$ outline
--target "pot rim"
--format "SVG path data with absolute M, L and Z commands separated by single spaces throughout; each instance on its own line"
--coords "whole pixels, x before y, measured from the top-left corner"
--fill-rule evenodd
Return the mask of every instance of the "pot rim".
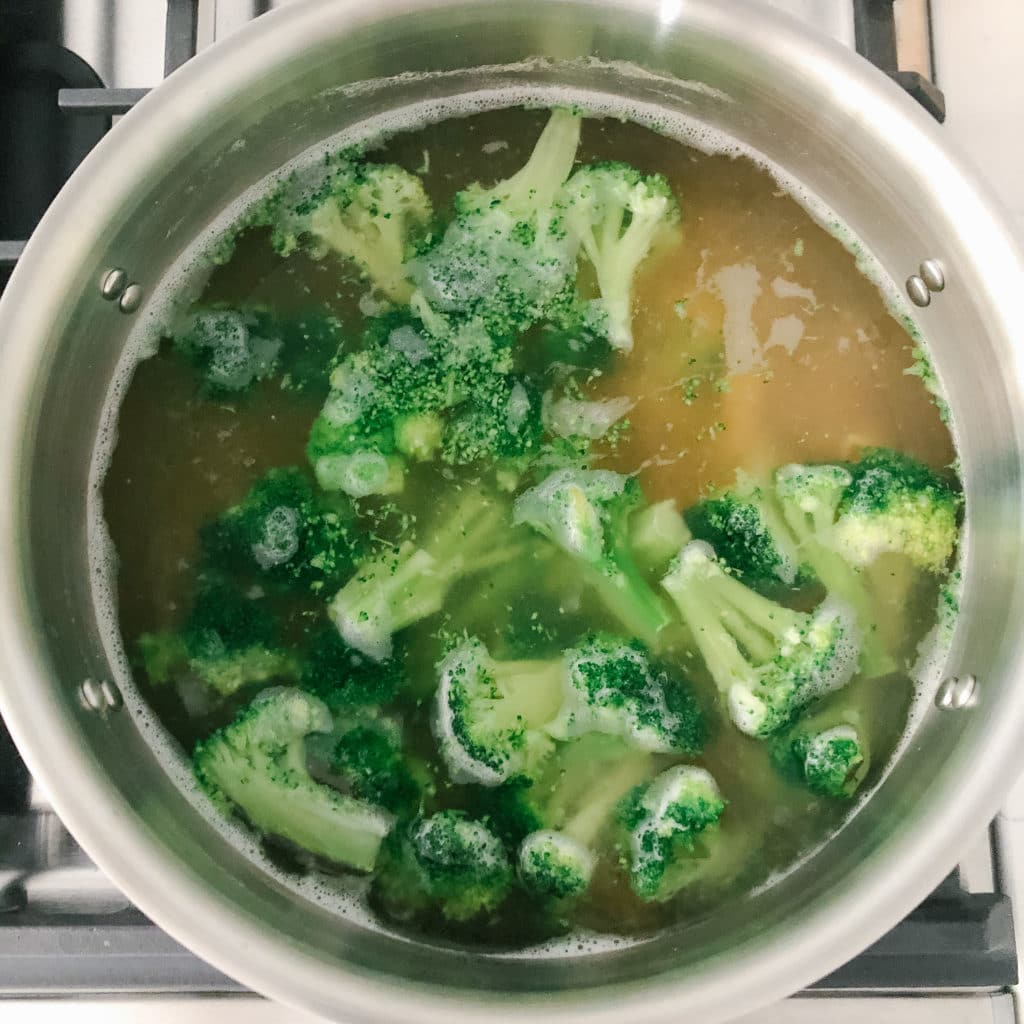
M 674 1021 L 683 992 L 690 1011 L 738 1015 L 790 994 L 850 959 L 911 910 L 940 882 L 955 856 L 994 815 L 1013 777 L 1024 729 L 1024 704 L 992 720 L 986 755 L 949 795 L 959 814 L 934 815 L 913 829 L 887 837 L 873 857 L 874 870 L 858 870 L 835 897 L 790 927 L 783 945 L 750 944 L 688 976 L 671 973 L 624 985 L 511 998 L 503 993 L 455 995 L 347 966 L 326 982 L 322 963 L 311 957 L 282 956 L 282 942 L 221 893 L 212 894 L 144 828 L 126 802 L 110 800 L 105 774 L 89 750 L 79 744 L 72 716 L 55 696 L 35 637 L 24 586 L 17 572 L 0 573 L 0 647 L 6 684 L 0 687 L 0 710 L 34 777 L 50 795 L 54 808 L 97 865 L 160 927 L 227 974 L 278 1000 L 318 1012 L 343 1012 L 356 1019 L 415 1019 L 443 1024 L 475 1021 L 483 1011 L 499 1019 L 532 1017 L 594 1022 L 630 1015 L 635 1021 Z M 117 210 L 118 198 L 174 147 L 191 116 L 244 90 L 253 70 L 304 51 L 310 37 L 341 36 L 352 27 L 447 7 L 483 11 L 498 0 L 394 0 L 384 8 L 364 0 L 311 0 L 272 12 L 190 61 L 138 104 L 90 154 L 51 206 L 20 259 L 0 306 L 0 378 L 5 381 L 6 402 L 0 403 L 0 492 L 19 497 L 0 504 L 0 565 L 21 564 L 23 452 L 20 433 L 41 352 L 76 270 Z M 845 105 L 884 116 L 891 132 L 919 155 L 913 171 L 963 207 L 960 235 L 994 270 L 988 279 L 993 295 L 1024 279 L 1024 264 L 1007 227 L 971 171 L 949 152 L 931 119 L 889 81 L 846 48 L 816 38 L 793 20 L 745 0 L 566 0 L 566 6 L 619 7 L 646 16 L 659 12 L 666 32 L 688 25 L 749 40 L 769 39 L 778 60 L 790 55 L 813 67 Z M 995 305 L 994 320 L 1008 337 L 1024 337 L 1013 311 Z M 1014 651 L 1012 670 L 1018 673 L 1024 662 L 1024 648 Z M 878 871 L 883 858 L 902 867 L 899 873 Z M 202 928 L 189 905 L 203 903 Z M 153 886 L 155 878 L 170 878 L 172 885 Z

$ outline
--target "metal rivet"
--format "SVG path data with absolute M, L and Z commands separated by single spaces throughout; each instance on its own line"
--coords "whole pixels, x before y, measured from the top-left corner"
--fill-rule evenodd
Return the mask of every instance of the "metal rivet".
M 94 680 L 87 677 L 80 686 L 80 701 L 87 710 L 100 711 L 106 707 L 106 699 L 104 695 L 100 684 Z
M 127 314 L 135 312 L 139 307 L 142 301 L 143 293 L 141 286 L 134 282 L 126 288 L 120 298 L 118 305 L 121 312 Z
M 930 292 L 941 292 L 945 286 L 945 277 L 943 268 L 940 262 L 934 259 L 927 259 L 920 264 L 919 271 L 920 278 L 923 280 Z
M 116 686 L 108 681 L 97 681 L 87 677 L 81 684 L 79 690 L 80 701 L 86 710 L 95 711 L 104 714 L 108 711 L 120 709 L 123 705 L 123 698 Z
M 123 698 L 118 688 L 112 683 L 108 681 L 103 681 L 100 686 L 106 706 L 111 710 L 119 710 L 123 705 Z
M 128 282 L 128 275 L 123 269 L 115 268 L 110 270 L 104 275 L 100 284 L 100 293 L 102 298 L 109 301 L 117 300 L 123 293 Z
M 963 676 L 955 677 L 943 681 L 936 694 L 935 701 L 936 706 L 943 710 L 959 710 L 972 706 L 976 703 L 978 687 L 977 679 L 972 673 Z
M 931 293 L 926 283 L 921 277 L 915 275 L 908 278 L 905 285 L 908 296 L 913 303 L 919 307 L 924 307 L 928 306 L 931 300 Z

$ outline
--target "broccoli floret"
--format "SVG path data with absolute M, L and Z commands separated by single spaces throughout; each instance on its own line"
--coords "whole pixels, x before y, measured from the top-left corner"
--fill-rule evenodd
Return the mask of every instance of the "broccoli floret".
M 507 562 L 524 549 L 509 527 L 503 506 L 483 493 L 465 492 L 454 506 L 440 509 L 437 526 L 426 531 L 421 547 L 408 540 L 399 546 L 388 547 L 359 565 L 347 584 L 333 597 L 328 610 L 339 632 L 350 647 L 378 662 L 391 657 L 394 633 L 439 612 L 449 589 L 456 581 Z
M 542 483 L 520 495 L 514 503 L 513 521 L 530 525 L 572 557 L 609 611 L 618 618 L 630 635 L 652 644 L 671 619 L 664 604 L 646 583 L 630 552 L 628 535 L 630 515 L 642 501 L 642 495 L 634 478 L 603 470 L 576 470 L 567 468 L 552 473 Z
M 385 704 L 391 701 L 407 681 L 401 659 L 394 658 L 383 664 L 379 664 L 346 644 L 333 625 L 326 624 L 313 633 L 301 671 L 301 685 L 324 701 L 331 709 L 348 708 Z
M 904 554 L 919 568 L 934 574 L 941 574 L 947 567 L 956 543 L 959 499 L 947 483 L 925 465 L 899 452 L 877 448 L 864 451 L 858 462 L 849 466 L 850 482 L 842 495 L 832 536 L 832 546 L 852 565 L 861 567 L 871 564 L 883 551 Z
M 356 798 L 400 816 L 407 817 L 419 811 L 421 800 L 421 784 L 402 751 L 400 733 L 392 722 L 378 719 L 356 724 L 330 737 L 330 770 L 335 779 L 344 784 L 344 790 Z
M 704 500 L 686 510 L 685 521 L 694 539 L 705 541 L 714 548 L 716 555 L 748 585 L 756 589 L 773 588 L 779 584 L 792 585 L 807 578 L 809 572 L 801 570 L 798 553 L 782 523 L 779 511 L 761 490 L 741 480 L 739 488 Z
M 425 238 L 432 215 L 431 204 L 418 178 L 393 164 L 373 164 L 343 154 L 320 187 L 300 202 L 277 225 L 273 238 L 277 250 L 286 256 L 303 238 L 309 242 L 309 250 L 314 257 L 321 257 L 330 251 L 354 261 L 380 292 L 395 303 L 407 303 L 412 292 L 406 261 L 416 245 Z
M 653 668 L 642 644 L 606 634 L 599 634 L 588 638 L 565 654 L 562 676 L 565 698 L 560 713 L 546 728 L 557 739 L 571 738 L 589 732 L 598 732 L 621 737 L 634 747 L 652 752 L 698 754 L 707 738 L 707 727 L 700 707 L 688 682 Z
M 193 756 L 195 774 L 202 788 L 226 811 L 238 807 L 252 825 L 263 832 L 289 840 L 305 850 L 360 871 L 373 870 L 381 842 L 392 826 L 392 816 L 379 808 L 336 791 L 313 780 L 306 767 L 305 739 L 309 734 L 328 732 L 333 724 L 327 707 L 313 696 L 294 689 L 281 689 L 263 694 L 240 713 L 236 720 L 197 745 Z
M 727 573 L 708 544 L 694 540 L 683 549 L 662 582 L 689 628 L 712 677 L 728 704 L 729 714 L 737 728 L 751 736 L 768 736 L 782 729 L 812 700 L 846 685 L 857 667 L 858 633 L 851 612 L 831 598 L 811 614 L 790 610 L 751 590 Z
M 854 712 L 839 716 L 833 712 L 822 712 L 798 723 L 789 733 L 773 742 L 772 758 L 782 773 L 801 783 L 816 794 L 836 798 L 851 798 L 866 776 L 871 764 L 866 738 L 858 723 L 858 717 Z
M 647 754 L 633 749 L 610 737 L 589 736 L 562 748 L 560 756 L 551 762 L 546 776 L 523 794 L 522 801 L 528 802 L 537 824 L 522 840 L 518 848 L 517 865 L 520 878 L 529 890 L 545 898 L 560 900 L 579 896 L 588 889 L 597 861 L 596 846 L 603 830 L 613 823 L 616 805 L 633 787 L 652 774 L 652 758 Z
M 540 400 L 528 382 L 513 375 L 509 345 L 502 339 L 493 339 L 477 325 L 434 324 L 436 336 L 422 323 L 403 315 L 376 319 L 367 327 L 363 350 L 346 357 L 330 376 L 331 390 L 311 433 L 307 453 L 322 487 L 329 490 L 341 489 L 355 497 L 399 491 L 404 483 L 404 456 L 425 461 L 441 453 L 446 463 L 457 464 L 525 456 L 538 450 L 541 436 Z
M 257 573 L 260 579 L 297 580 L 318 591 L 327 582 L 343 577 L 351 568 L 359 543 L 351 508 L 344 499 L 328 503 L 314 493 L 305 477 L 296 468 L 272 469 L 254 485 L 243 500 L 202 529 L 200 539 L 206 563 L 232 573 Z
M 190 672 L 223 698 L 245 687 L 277 680 L 292 680 L 298 675 L 298 664 L 293 656 L 279 647 L 275 623 L 261 599 L 248 596 L 220 576 L 210 573 L 200 579 L 194 602 L 181 630 L 141 636 L 138 641 L 143 664 L 151 682 L 159 684 Z
M 528 161 L 516 174 L 488 189 L 476 184 L 455 195 L 455 216 L 440 242 L 411 263 L 412 275 L 426 303 L 443 313 L 480 318 L 489 330 L 514 336 L 545 316 L 548 310 L 571 288 L 578 244 L 566 231 L 555 197 L 572 169 L 580 131 L 580 116 L 566 110 L 554 110 Z
M 553 749 L 553 740 L 543 729 L 557 715 L 563 700 L 562 681 L 564 668 L 562 660 L 498 661 L 492 658 L 482 642 L 471 638 L 450 652 L 439 665 L 433 728 L 452 781 L 494 786 L 518 777 L 533 778 Z
M 669 562 L 691 538 L 687 524 L 679 513 L 673 500 L 667 499 L 642 508 L 631 517 L 629 525 L 630 531 L 629 544 L 637 561 L 644 569 L 664 570 Z
M 489 381 L 479 379 L 479 392 L 462 405 L 446 427 L 443 449 L 443 460 L 452 465 L 463 465 L 486 460 L 491 461 L 516 459 L 539 452 L 543 432 L 540 397 L 521 380 L 513 376 L 496 376 Z
M 282 343 L 279 337 L 265 337 L 257 332 L 257 324 L 252 315 L 230 309 L 213 309 L 195 311 L 173 327 L 171 333 L 174 349 L 196 366 L 202 375 L 210 393 L 237 392 L 246 389 L 255 381 L 271 376 L 276 370 Z
M 849 606 L 854 612 L 863 637 L 860 661 L 861 670 L 870 678 L 890 674 L 896 668 L 893 658 L 884 648 L 879 638 L 874 606 L 865 578 L 857 568 L 849 564 L 831 545 L 836 516 L 844 495 L 853 480 L 847 467 L 836 465 L 806 465 L 790 464 L 776 470 L 774 492 L 784 521 L 804 560 L 829 593 Z
M 612 348 L 628 352 L 632 349 L 632 286 L 637 269 L 659 237 L 670 236 L 678 230 L 679 207 L 663 175 L 645 175 L 624 163 L 606 162 L 577 169 L 567 183 L 565 189 L 565 222 L 570 234 L 580 240 L 583 252 L 595 269 L 600 295 L 600 323 Z
M 664 901 L 700 877 L 714 853 L 713 840 L 726 805 L 714 779 L 705 769 L 687 765 L 669 768 L 648 784 L 639 786 L 621 803 L 618 819 L 626 832 L 624 845 L 629 867 L 630 882 L 637 895 L 644 901 Z
M 387 844 L 385 857 L 375 879 L 376 893 L 391 914 L 404 917 L 434 906 L 446 917 L 454 921 L 467 921 L 494 910 L 501 905 L 512 889 L 513 872 L 501 840 L 483 824 L 460 811 L 446 810 L 427 818 L 414 821 L 407 828 L 396 831 Z

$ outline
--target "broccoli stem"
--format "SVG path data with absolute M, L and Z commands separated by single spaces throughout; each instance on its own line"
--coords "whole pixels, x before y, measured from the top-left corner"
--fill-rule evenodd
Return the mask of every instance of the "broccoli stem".
M 662 584 L 677 606 L 684 621 L 688 625 L 709 672 L 722 692 L 727 693 L 734 681 L 750 686 L 755 679 L 750 664 L 741 652 L 735 639 L 723 626 L 719 603 L 706 585 L 675 572 L 665 577 Z
M 501 696 L 492 706 L 491 717 L 498 727 L 509 727 L 520 724 L 529 729 L 541 728 L 558 714 L 564 699 L 563 687 L 564 665 L 561 658 L 550 660 L 533 660 L 493 661 L 493 669 Z
M 809 565 L 828 592 L 840 598 L 850 606 L 863 634 L 860 658 L 861 669 L 869 679 L 891 674 L 895 669 L 895 660 L 882 643 L 875 618 L 874 605 L 862 574 L 847 564 L 843 558 L 820 542 L 816 537 L 827 534 L 832 525 L 835 510 L 823 503 L 816 504 L 810 513 L 789 502 L 783 502 L 783 517 L 796 539 L 804 562 Z
M 529 159 L 513 176 L 499 183 L 486 193 L 502 200 L 517 211 L 523 209 L 543 210 L 552 207 L 556 195 L 572 169 L 580 136 L 581 118 L 570 110 L 558 109 L 553 111 L 539 138 Z
M 603 828 L 609 823 L 614 809 L 622 798 L 636 786 L 651 777 L 653 760 L 649 755 L 632 753 L 618 758 L 610 765 L 610 771 L 603 772 L 595 780 L 593 771 L 588 772 L 583 794 L 577 793 L 573 801 L 578 809 L 567 818 L 559 831 L 584 847 L 592 847 Z
M 655 646 L 663 629 L 671 623 L 672 618 L 664 604 L 640 575 L 639 571 L 630 558 L 627 566 L 622 565 L 623 560 L 621 556 L 615 560 L 619 563 L 618 571 L 606 572 L 599 567 L 586 565 L 582 567 L 602 603 L 619 621 L 630 635 L 641 640 L 649 647 Z

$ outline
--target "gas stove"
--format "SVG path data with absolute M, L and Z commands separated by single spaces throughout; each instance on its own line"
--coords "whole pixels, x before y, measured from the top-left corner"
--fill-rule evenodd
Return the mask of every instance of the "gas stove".
M 0 1018 L 22 1024 L 73 1019 L 78 1023 L 213 1024 L 274 1024 L 312 1020 L 254 996 L 182 948 L 151 923 L 95 868 L 67 832 L 20 762 L 0 724 Z M 0 81 L 0 288 L 27 237 L 62 182 L 117 117 L 190 56 L 284 0 L 0 0 L 6 55 Z M 745 1019 L 746 1024 L 873 1021 L 877 1024 L 1024 1021 L 1017 999 L 1018 955 L 1013 919 L 1024 920 L 1024 783 L 960 864 L 927 901 L 870 949 L 805 992 Z M 894 78 L 943 124 L 951 142 L 983 171 L 1024 234 L 1024 191 L 1019 188 L 1020 167 L 1024 165 L 1024 134 L 1013 127 L 1024 123 L 1024 83 L 1016 65 L 1024 48 L 1024 3 L 1017 0 L 766 0 L 861 53 Z

